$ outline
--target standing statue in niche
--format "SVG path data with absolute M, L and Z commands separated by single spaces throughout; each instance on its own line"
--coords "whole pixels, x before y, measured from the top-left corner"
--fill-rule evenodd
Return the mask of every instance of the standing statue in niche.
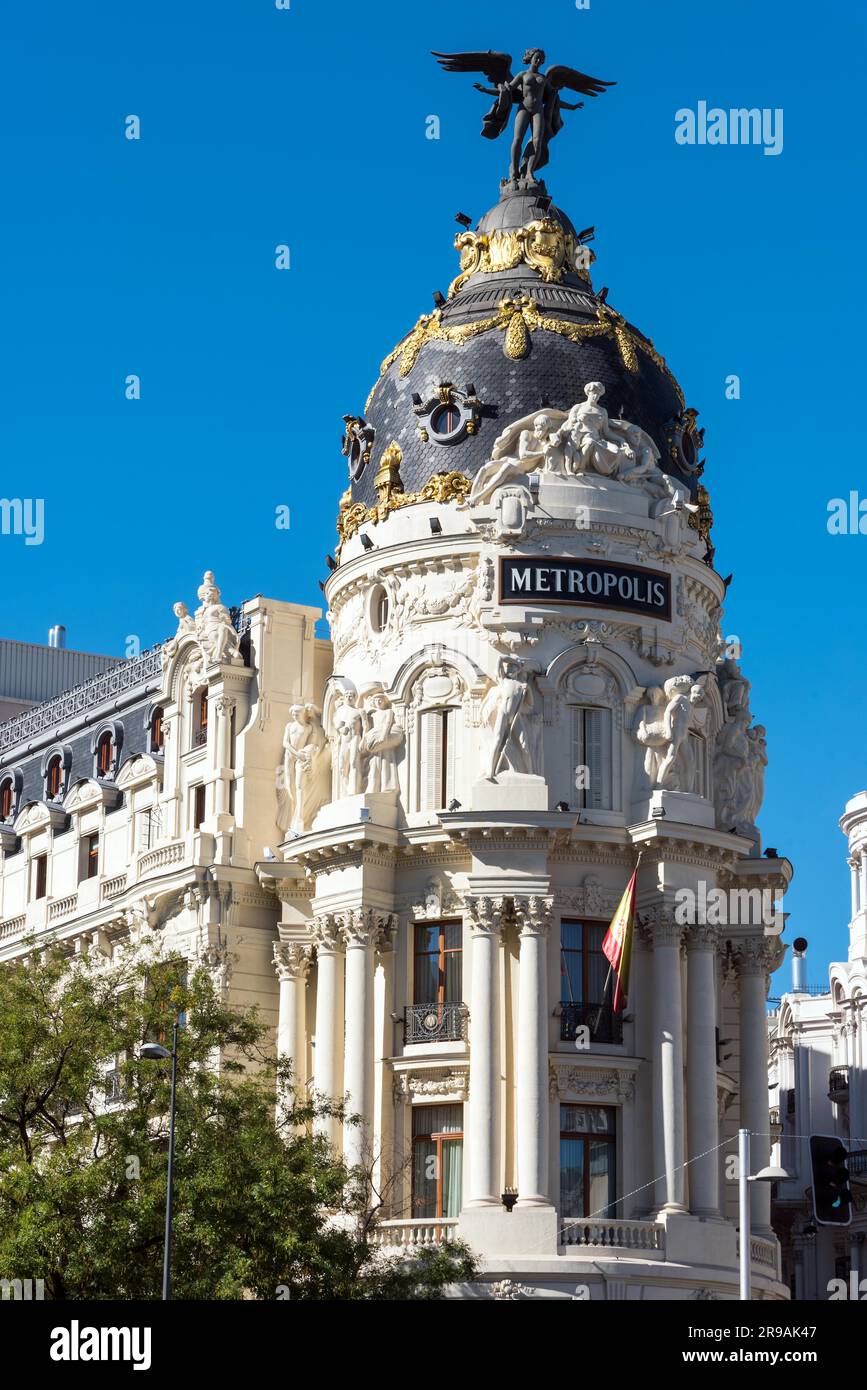
M 651 715 L 642 719 L 636 732 L 637 741 L 646 748 L 645 769 L 652 786 L 682 792 L 695 792 L 697 788 L 697 769 L 689 735 L 698 722 L 699 707 L 705 697 L 704 687 L 691 674 L 668 678 L 661 690 L 654 688 L 650 693 Z
M 552 67 L 544 74 L 541 69 L 546 60 L 543 50 L 530 48 L 524 53 L 523 60 L 529 67 L 513 77 L 511 55 L 500 52 L 433 53 L 442 67 L 448 72 L 481 73 L 495 86 L 488 88 L 476 82 L 476 89 L 497 99 L 484 119 L 482 133 L 488 139 L 497 139 L 507 126 L 513 106 L 517 106 L 510 164 L 510 179 L 514 182 L 520 177 L 532 184 L 536 182 L 535 174 L 548 163 L 550 143 L 563 127 L 561 111 L 582 109 L 584 103 L 570 104 L 562 100 L 561 91 L 566 88 L 586 96 L 596 97 L 614 84 L 562 65 Z
M 362 742 L 364 730 L 363 714 L 355 702 L 355 698 L 350 692 L 344 692 L 334 711 L 333 724 L 336 741 L 337 797 L 355 796 L 361 793 L 363 786 Z
M 495 781 L 498 773 L 503 770 L 523 774 L 537 774 L 541 772 L 540 740 L 540 715 L 537 696 L 533 689 L 534 670 L 511 658 L 501 660 L 498 680 L 484 698 L 481 710 L 482 723 L 490 728 L 490 742 L 486 773 L 488 780 Z
M 283 738 L 283 760 L 277 771 L 277 825 L 281 833 L 291 830 L 301 834 L 308 830 L 317 811 L 327 797 L 327 792 L 322 786 L 323 763 L 327 762 L 326 737 L 316 709 L 310 702 L 291 706 Z
M 362 754 L 366 762 L 366 775 L 365 790 L 372 793 L 397 791 L 398 787 L 397 766 L 398 752 L 404 741 L 404 733 L 398 723 L 390 701 L 384 692 L 378 692 L 368 697 L 367 713 L 368 727 L 362 737 Z

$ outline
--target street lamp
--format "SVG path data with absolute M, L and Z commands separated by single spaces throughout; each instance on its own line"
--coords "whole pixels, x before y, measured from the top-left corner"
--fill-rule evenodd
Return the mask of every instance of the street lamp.
M 156 1043 L 143 1043 L 139 1049 L 139 1057 L 144 1060 L 162 1060 L 172 1057 L 171 1081 L 169 1143 L 165 1224 L 162 1299 L 167 1302 L 170 1298 L 170 1282 L 173 1202 L 173 1170 L 176 1102 L 177 1052 L 179 1022 L 176 1018 L 173 1026 L 172 1051 Z
M 739 1214 L 740 1236 L 739 1247 L 740 1301 L 751 1301 L 751 1242 L 749 1182 L 777 1182 L 787 1180 L 790 1175 L 781 1167 L 773 1165 L 767 1166 L 754 1175 L 749 1174 L 750 1160 L 750 1131 L 742 1127 L 739 1131 Z

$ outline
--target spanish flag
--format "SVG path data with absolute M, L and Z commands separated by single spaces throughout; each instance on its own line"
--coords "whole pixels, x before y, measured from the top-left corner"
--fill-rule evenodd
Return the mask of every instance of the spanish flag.
M 636 882 L 638 869 L 637 864 L 602 943 L 602 951 L 607 960 L 616 976 L 613 1004 L 614 1013 L 622 1012 L 626 1008 L 633 939 L 635 912 Z

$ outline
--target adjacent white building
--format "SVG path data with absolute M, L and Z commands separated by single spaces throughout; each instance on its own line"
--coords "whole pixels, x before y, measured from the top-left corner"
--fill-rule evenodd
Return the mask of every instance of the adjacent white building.
M 852 896 L 848 959 L 830 964 L 827 987 L 808 983 L 804 961 L 796 970 L 792 990 L 784 995 L 769 1017 L 771 1128 L 777 1142 L 776 1156 L 791 1178 L 776 1188 L 772 1221 L 782 1240 L 784 1277 L 796 1299 L 822 1300 L 842 1296 L 840 1280 L 848 1297 L 867 1275 L 867 1029 L 867 792 L 861 792 L 847 803 L 840 825 L 848 840 Z M 838 1136 L 850 1155 L 848 1162 L 852 1200 L 851 1222 L 847 1227 L 817 1224 L 813 1206 L 809 1135 Z

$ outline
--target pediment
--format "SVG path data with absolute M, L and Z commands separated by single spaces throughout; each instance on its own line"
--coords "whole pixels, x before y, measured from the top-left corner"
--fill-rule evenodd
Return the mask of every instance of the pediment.
M 126 760 L 119 771 L 115 780 L 115 785 L 119 790 L 124 791 L 147 784 L 155 779 L 161 782 L 163 773 L 163 757 L 155 758 L 149 754 L 140 753 L 132 756 Z
M 109 809 L 115 808 L 122 796 L 115 784 L 104 783 L 94 779 L 86 779 L 76 784 L 65 797 L 63 805 L 66 813 L 78 812 L 102 805 Z
M 44 801 L 35 801 L 24 807 L 16 819 L 13 829 L 17 836 L 29 835 L 48 828 L 61 829 L 65 826 L 67 815 L 65 808 L 59 803 L 48 803 Z

